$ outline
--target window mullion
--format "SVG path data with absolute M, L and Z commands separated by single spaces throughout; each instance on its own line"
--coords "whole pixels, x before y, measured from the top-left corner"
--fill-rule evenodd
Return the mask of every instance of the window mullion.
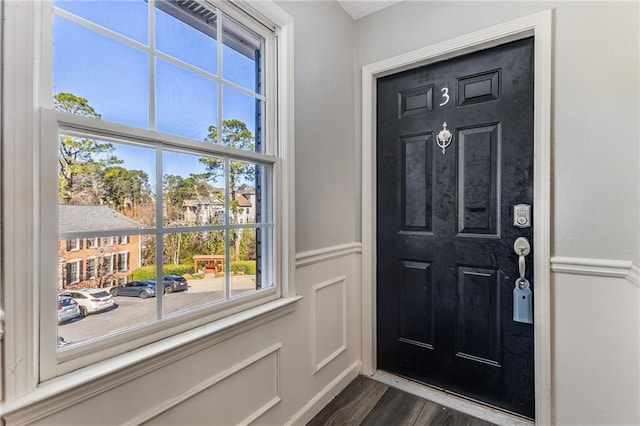
M 156 200 L 156 216 L 155 249 L 156 289 L 156 318 L 161 320 L 163 311 L 163 295 L 164 285 L 162 280 L 163 276 L 163 255 L 164 235 L 162 232 L 164 228 L 163 213 L 164 204 L 163 189 L 163 161 L 162 144 L 158 144 L 156 150 L 156 188 L 155 192 Z
M 225 232 L 225 300 L 230 299 L 230 254 L 231 256 L 229 240 L 230 242 L 230 234 L 232 231 L 230 225 L 230 173 L 230 164 L 229 157 L 225 157 L 224 164 L 225 190 L 225 225 L 227 225 Z
M 222 41 L 223 33 L 222 27 L 223 21 L 220 10 L 216 8 L 216 13 L 217 25 L 216 29 L 217 33 L 217 71 L 219 79 L 218 82 L 217 116 L 218 125 L 217 140 L 218 145 L 222 145 L 223 139 L 223 86 L 222 81 L 223 59 L 223 45 Z
M 149 37 L 149 48 L 150 50 L 148 54 L 149 70 L 149 128 L 156 131 L 156 110 L 155 106 L 156 102 L 156 76 L 155 33 L 156 33 L 155 26 L 155 0 L 149 0 L 148 12 L 149 28 L 148 39 Z

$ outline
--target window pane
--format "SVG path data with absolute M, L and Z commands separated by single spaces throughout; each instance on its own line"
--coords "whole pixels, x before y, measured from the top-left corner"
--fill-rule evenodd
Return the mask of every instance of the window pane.
M 261 109 L 260 101 L 252 97 L 230 88 L 224 86 L 223 91 L 223 145 L 230 146 L 243 150 L 254 151 L 262 151 L 259 142 L 260 130 L 257 125 L 260 121 L 259 113 Z
M 140 0 L 98 1 L 93 0 L 89 1 L 64 1 L 56 0 L 53 5 L 99 25 L 142 43 L 147 45 L 148 37 L 148 2 Z
M 58 147 L 58 199 L 60 204 L 60 232 L 99 231 L 122 229 L 134 229 L 153 226 L 155 222 L 155 196 L 153 191 L 155 184 L 155 149 L 105 141 L 78 136 L 74 136 L 62 133 L 59 138 Z
M 231 160 L 229 167 L 229 193 L 230 207 L 229 216 L 231 224 L 251 224 L 263 222 L 268 222 L 270 215 L 266 206 L 261 201 L 262 193 L 264 188 L 270 188 L 270 174 L 271 168 L 253 163 Z
M 217 124 L 217 98 L 218 92 L 217 83 L 179 67 L 159 59 L 156 62 L 156 127 L 158 131 L 202 141 L 206 140 L 210 132 L 209 127 Z
M 224 225 L 225 200 L 224 195 L 224 159 L 215 157 L 187 154 L 164 150 L 163 155 L 163 222 L 165 226 Z
M 257 233 L 255 229 L 245 229 L 235 229 L 230 232 L 230 250 L 233 254 L 230 264 L 230 296 L 232 297 L 252 292 L 261 287 L 257 279 L 257 261 L 258 257 L 257 246 Z
M 82 99 L 92 107 L 94 112 L 90 114 L 83 114 L 87 110 L 68 109 L 67 112 L 78 113 L 138 127 L 149 128 L 149 80 L 148 57 L 145 53 L 80 26 L 56 15 L 54 19 L 54 63 L 53 76 L 54 94 L 67 93 Z
M 156 46 L 158 50 L 211 73 L 217 74 L 217 59 L 216 20 L 215 13 L 201 8 L 203 14 L 195 14 L 184 9 L 176 2 L 156 2 Z
M 225 299 L 224 258 L 225 243 L 224 236 L 224 231 L 204 231 L 196 232 L 165 234 L 164 239 L 164 255 L 163 263 L 165 295 L 163 301 L 163 316 L 186 310 Z
M 155 303 L 151 300 L 144 300 L 155 296 L 155 292 L 149 287 L 119 286 L 133 281 L 136 276 L 140 276 L 143 264 L 155 263 L 154 251 L 155 247 L 155 238 L 150 235 L 130 235 L 126 243 L 119 244 L 116 235 L 102 238 L 103 243 L 111 241 L 114 243 L 88 247 L 84 243 L 80 252 L 68 253 L 65 240 L 60 240 L 58 250 L 58 336 L 64 340 L 58 342 L 59 346 L 64 346 L 103 336 L 144 323 L 152 321 L 156 318 Z M 70 297 L 73 302 L 64 301 Z
M 261 89 L 259 86 L 259 67 L 263 43 L 263 39 L 224 15 L 223 22 L 223 78 L 250 90 L 261 93 Z

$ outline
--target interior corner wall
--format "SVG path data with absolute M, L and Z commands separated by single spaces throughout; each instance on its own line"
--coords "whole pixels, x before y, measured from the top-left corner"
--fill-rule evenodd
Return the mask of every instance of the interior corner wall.
M 554 10 L 552 77 L 552 256 L 579 259 L 578 263 L 604 263 L 608 260 L 633 261 L 632 279 L 590 276 L 589 270 L 552 274 L 552 406 L 557 424 L 640 424 L 640 288 L 636 276 L 640 257 L 639 88 L 639 6 L 637 2 L 492 2 L 404 1 L 356 21 L 356 107 L 361 108 L 360 70 L 363 66 L 485 28 L 549 9 Z M 356 137 L 360 141 L 360 126 L 358 122 Z
M 353 21 L 335 1 L 283 1 L 278 4 L 294 18 L 295 27 L 296 181 L 296 245 L 298 252 L 356 241 L 356 165 L 354 86 L 354 62 Z

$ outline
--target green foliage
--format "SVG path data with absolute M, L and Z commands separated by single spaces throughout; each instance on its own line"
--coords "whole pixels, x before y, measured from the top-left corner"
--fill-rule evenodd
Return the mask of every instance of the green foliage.
M 104 169 L 101 173 L 102 182 L 104 189 L 104 201 L 117 210 L 122 211 L 126 208 L 133 210 L 140 204 L 151 199 L 152 192 L 147 173 L 141 170 L 130 170 L 117 166 L 112 166 Z
M 230 264 L 230 270 L 232 274 L 237 274 L 239 271 L 245 275 L 256 275 L 256 261 L 231 261 Z
M 132 271 L 132 280 L 155 280 L 156 274 L 156 266 L 145 266 L 136 269 Z M 193 265 L 182 264 L 178 265 L 163 265 L 163 275 L 182 275 L 189 274 L 193 272 Z
M 118 159 L 112 156 L 97 160 L 97 156 L 111 152 L 114 148 L 111 143 L 65 135 L 60 135 L 58 147 L 58 171 L 59 197 L 63 202 L 68 204 L 80 201 L 84 204 L 89 203 L 99 203 L 101 196 L 101 187 L 98 175 L 105 166 L 121 163 Z M 56 110 L 86 117 L 99 119 L 100 115 L 89 105 L 87 99 L 68 93 L 59 93 L 54 96 L 53 103 Z

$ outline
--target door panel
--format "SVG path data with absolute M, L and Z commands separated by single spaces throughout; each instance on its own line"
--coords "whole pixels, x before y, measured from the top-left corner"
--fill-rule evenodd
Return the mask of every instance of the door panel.
M 533 325 L 513 322 L 513 289 L 518 276 L 517 257 L 513 251 L 513 241 L 522 235 L 532 241 L 532 228 L 513 227 L 512 205 L 533 202 L 533 39 L 526 39 L 379 79 L 377 93 L 377 334 L 378 368 L 388 371 L 530 417 L 534 416 Z M 436 141 L 445 121 L 454 138 L 444 154 Z M 535 282 L 532 272 L 533 248 L 527 259 L 527 275 L 533 290 Z

